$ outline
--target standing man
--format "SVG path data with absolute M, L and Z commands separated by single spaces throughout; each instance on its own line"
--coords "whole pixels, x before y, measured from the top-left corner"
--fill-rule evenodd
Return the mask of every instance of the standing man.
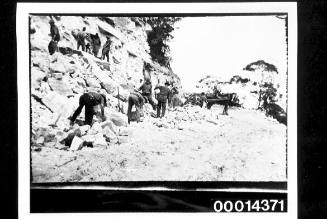
M 104 94 L 97 93 L 93 92 L 87 92 L 89 93 L 84 93 L 79 99 L 79 106 L 76 110 L 71 118 L 71 124 L 73 124 L 77 117 L 81 112 L 83 107 L 85 106 L 85 124 L 92 126 L 93 116 L 97 114 L 97 112 L 95 112 L 94 107 L 99 105 L 101 110 L 101 117 L 103 121 L 106 119 L 104 115 L 104 109 L 107 105 L 106 98 Z
M 206 96 L 204 92 L 202 92 L 200 98 L 200 104 L 201 108 L 205 106 L 206 108 L 207 104 L 207 100 Z
M 101 41 L 99 36 L 97 32 L 95 35 L 91 35 L 93 46 L 92 45 L 93 50 L 94 51 L 92 51 L 95 57 L 97 57 L 98 52 L 101 46 Z
M 50 55 L 54 54 L 58 49 L 58 41 L 60 40 L 60 36 L 58 27 L 55 25 L 54 20 L 51 19 L 49 22 L 50 26 L 50 32 L 51 40 L 48 46 L 48 48 Z
M 153 90 L 159 90 L 159 93 L 157 93 L 156 97 L 158 101 L 157 112 L 157 118 L 161 118 L 164 117 L 166 109 L 167 100 L 169 95 L 170 95 L 170 91 L 168 85 L 169 87 L 169 82 L 165 82 L 165 86 L 155 86 L 157 87 Z M 160 112 L 162 108 L 162 112 L 160 117 Z
M 152 84 L 150 80 L 150 78 L 146 78 L 144 83 L 143 83 L 139 89 L 139 90 L 144 98 L 150 103 L 154 111 L 156 109 L 156 105 L 152 98 Z
M 101 59 L 103 59 L 104 60 L 106 56 L 107 58 L 107 62 L 109 62 L 109 55 L 110 47 L 112 42 L 109 36 L 106 36 L 107 40 L 104 45 L 102 51 L 102 55 Z
M 78 51 L 80 46 L 82 47 L 82 51 L 85 51 L 86 49 L 85 44 L 85 40 L 87 36 L 86 32 L 84 31 L 86 31 L 86 27 L 83 27 L 82 31 L 79 31 L 77 35 L 77 49 Z

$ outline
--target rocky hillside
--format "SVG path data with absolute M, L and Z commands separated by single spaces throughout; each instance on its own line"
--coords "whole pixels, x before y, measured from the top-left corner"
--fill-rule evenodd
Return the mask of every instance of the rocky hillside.
M 150 76 L 153 85 L 167 81 L 174 82 L 174 86 L 180 88 L 180 78 L 170 70 L 153 61 L 149 53 L 150 49 L 147 40 L 147 32 L 151 30 L 150 26 L 136 18 L 119 17 L 93 17 L 71 16 L 52 17 L 60 32 L 59 51 L 49 56 L 48 47 L 50 36 L 49 16 L 30 16 L 31 80 L 31 162 L 32 182 L 59 182 L 128 181 L 156 181 L 160 180 L 195 181 L 282 181 L 286 179 L 286 126 L 265 115 L 263 111 L 257 110 L 259 85 L 264 81 L 242 75 L 233 78 L 229 81 L 225 82 L 210 76 L 200 81 L 197 88 L 210 91 L 217 83 L 223 92 L 234 92 L 238 94 L 244 108 L 231 108 L 229 116 L 221 115 L 223 106 L 216 105 L 209 110 L 192 105 L 185 105 L 173 108 L 168 107 L 164 118 L 157 118 L 150 105 L 146 103 L 142 122 L 133 122 L 127 126 L 127 97 L 133 89 L 140 86 L 140 80 Z M 84 108 L 74 125 L 70 125 L 68 119 L 78 106 L 79 96 L 87 91 L 100 92 L 106 96 L 108 105 L 105 109 L 106 121 L 100 121 L 94 116 L 92 125 L 84 125 Z M 109 62 L 100 59 L 101 48 L 97 57 L 92 54 L 76 50 L 77 44 L 73 33 L 86 26 L 86 32 L 100 35 L 102 46 L 109 34 L 112 38 Z M 245 71 L 253 77 L 263 71 L 255 68 L 258 64 L 253 64 Z M 143 71 L 145 64 L 150 69 Z
M 63 113 L 65 118 L 71 114 L 73 109 L 77 107 L 79 96 L 86 91 L 100 91 L 105 93 L 112 108 L 118 108 L 118 99 L 120 99 L 120 105 L 125 113 L 127 109 L 127 105 L 126 101 L 130 91 L 134 88 L 140 86 L 140 80 L 146 76 L 150 76 L 154 86 L 160 81 L 173 81 L 176 86 L 180 86 L 179 78 L 169 70 L 152 61 L 149 53 L 150 49 L 147 40 L 147 31 L 152 30 L 149 25 L 139 22 L 137 18 L 115 17 L 56 16 L 52 17 L 59 29 L 61 39 L 58 44 L 60 51 L 50 56 L 48 52 L 48 45 L 50 41 L 50 34 L 49 16 L 30 16 L 30 25 L 31 73 L 31 82 L 32 104 L 33 112 L 38 112 L 44 108 L 54 113 Z M 73 35 L 78 30 L 80 30 L 86 26 L 86 32 L 93 34 L 98 33 L 102 46 L 106 40 L 106 36 L 112 36 L 112 44 L 110 50 L 110 58 L 109 63 L 86 52 L 76 51 L 77 43 Z M 144 65 L 150 66 L 149 71 L 143 72 Z M 47 81 L 41 80 L 46 76 L 50 77 Z M 35 101 L 42 103 L 41 106 L 36 105 Z M 101 48 L 97 56 L 101 56 Z M 38 119 L 33 119 L 33 122 L 38 122 Z M 61 106 L 64 106 L 65 110 L 63 111 Z

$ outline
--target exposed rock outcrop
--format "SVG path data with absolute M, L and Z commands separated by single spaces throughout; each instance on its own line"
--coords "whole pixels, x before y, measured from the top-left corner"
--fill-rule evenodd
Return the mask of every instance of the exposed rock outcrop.
M 129 93 L 140 86 L 140 80 L 150 76 L 154 86 L 160 81 L 173 81 L 177 87 L 180 86 L 179 78 L 168 69 L 152 61 L 149 53 L 150 49 L 148 44 L 146 31 L 150 28 L 147 24 L 141 23 L 132 18 L 124 17 L 96 17 L 74 16 L 30 16 L 31 32 L 30 31 L 31 56 L 32 129 L 35 131 L 44 126 L 48 132 L 54 131 L 64 133 L 57 139 L 53 139 L 54 145 L 63 143 L 70 147 L 73 143 L 73 150 L 79 150 L 84 146 L 109 144 L 118 141 L 119 132 L 119 128 L 127 126 L 126 112 Z M 105 125 L 93 125 L 90 129 L 84 126 L 72 128 L 80 131 L 77 133 L 69 128 L 69 118 L 78 106 L 80 95 L 88 91 L 100 92 L 106 95 L 108 106 L 106 113 L 109 123 Z M 77 50 L 77 43 L 76 38 L 77 32 L 85 27 L 88 34 L 98 34 L 101 42 L 101 50 L 95 55 L 82 51 Z M 51 39 L 49 20 L 53 19 L 60 32 L 61 38 L 58 44 L 58 50 L 51 56 L 48 51 L 48 45 Z M 109 61 L 100 59 L 102 47 L 106 41 L 106 36 L 110 36 L 112 41 L 110 48 Z M 35 144 L 45 144 L 44 135 L 38 136 L 33 140 Z M 83 125 L 84 115 L 84 109 L 75 122 L 79 125 Z M 144 65 L 149 65 L 149 71 L 144 71 Z

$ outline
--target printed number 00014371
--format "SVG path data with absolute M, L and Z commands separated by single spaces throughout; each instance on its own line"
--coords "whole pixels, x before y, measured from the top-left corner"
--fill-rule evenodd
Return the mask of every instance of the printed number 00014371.
M 262 200 L 223 200 L 225 201 L 218 200 L 214 202 L 214 211 L 217 212 L 282 212 L 286 211 L 284 206 L 285 202 L 284 200 L 270 199 L 272 200 L 264 199 Z

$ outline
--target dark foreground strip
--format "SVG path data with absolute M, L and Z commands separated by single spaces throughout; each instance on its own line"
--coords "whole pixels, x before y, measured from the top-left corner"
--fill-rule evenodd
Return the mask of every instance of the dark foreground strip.
M 226 202 L 227 201 L 234 203 L 240 199 L 244 204 L 247 201 L 253 203 L 257 200 L 279 200 L 285 203 L 283 212 L 287 211 L 287 193 L 257 192 L 223 192 L 201 191 L 155 191 L 119 190 L 121 191 L 109 190 L 65 189 L 31 189 L 31 213 L 70 213 L 77 212 L 81 213 L 112 212 L 214 212 L 214 205 L 216 201 Z M 248 212 L 245 206 L 243 212 Z M 275 212 L 280 210 L 280 208 L 276 208 Z M 255 208 L 250 212 L 256 212 Z M 265 212 L 274 212 L 270 210 Z M 259 211 L 263 212 L 260 208 Z

